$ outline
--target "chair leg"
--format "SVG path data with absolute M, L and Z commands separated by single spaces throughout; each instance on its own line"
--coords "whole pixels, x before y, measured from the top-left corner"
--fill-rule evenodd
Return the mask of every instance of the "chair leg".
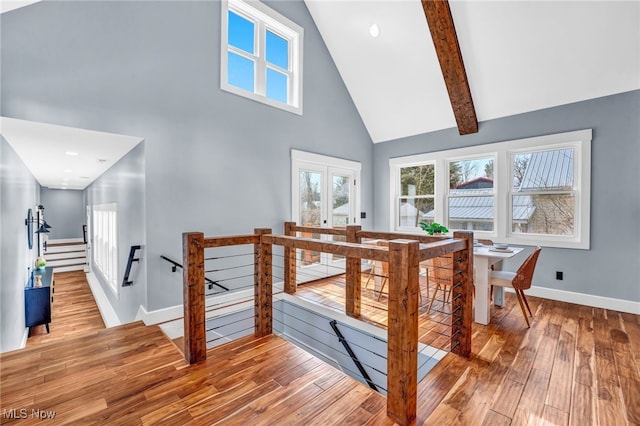
M 516 290 L 519 291 L 530 315 L 531 316 L 533 317 L 533 315 L 531 310 L 528 304 L 528 302 L 525 295 L 523 290 Z
M 384 288 L 386 284 L 387 279 L 385 276 L 382 281 L 382 285 L 378 296 L 378 300 L 379 302 L 383 293 Z
M 371 265 L 367 279 L 365 285 L 365 289 L 367 289 L 369 282 L 371 279 L 375 274 L 375 263 L 374 261 Z M 375 283 L 375 280 L 374 281 Z
M 429 312 L 430 311 L 435 300 L 436 299 L 438 290 L 441 289 L 440 284 L 437 284 L 435 289 L 434 291 L 434 295 L 430 302 L 427 312 Z
M 522 312 L 527 324 L 528 328 L 530 328 L 530 324 L 528 316 L 525 310 L 525 308 L 521 297 L 519 292 L 516 289 L 516 295 Z

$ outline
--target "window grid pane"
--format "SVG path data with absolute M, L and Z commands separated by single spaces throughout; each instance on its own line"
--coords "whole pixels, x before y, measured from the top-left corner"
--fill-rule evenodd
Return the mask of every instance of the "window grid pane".
M 254 92 L 255 82 L 255 65 L 254 61 L 239 55 L 233 52 L 228 52 L 228 83 L 232 85 L 251 92 Z
M 289 70 L 288 49 L 288 41 L 268 30 L 266 32 L 266 61 L 269 63 L 279 67 L 284 70 Z
M 255 51 L 254 42 L 254 30 L 255 32 L 254 24 L 250 21 L 239 15 L 229 10 L 228 15 L 228 44 L 253 55 Z
M 288 77 L 284 74 L 274 70 L 270 68 L 267 69 L 266 88 L 266 95 L 267 97 L 283 103 L 287 103 L 288 95 Z

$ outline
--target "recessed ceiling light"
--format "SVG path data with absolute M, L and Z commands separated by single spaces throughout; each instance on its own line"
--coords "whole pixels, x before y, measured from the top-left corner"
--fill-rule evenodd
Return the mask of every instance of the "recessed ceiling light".
M 89 177 L 87 176 L 81 176 L 78 178 L 85 180 L 89 179 Z
M 378 25 L 374 23 L 370 26 L 369 31 L 370 35 L 375 38 L 379 36 L 380 32 L 380 29 Z
M 97 159 L 98 164 L 99 163 L 104 163 L 108 161 L 105 159 Z
M 63 180 L 64 182 L 65 180 L 65 182 L 69 180 L 69 178 L 68 177 L 64 177 Z
M 71 156 L 78 156 L 79 154 L 78 152 L 70 151 L 66 151 L 65 154 Z
M 62 172 L 66 173 L 72 173 L 72 170 L 71 169 L 67 169 Z

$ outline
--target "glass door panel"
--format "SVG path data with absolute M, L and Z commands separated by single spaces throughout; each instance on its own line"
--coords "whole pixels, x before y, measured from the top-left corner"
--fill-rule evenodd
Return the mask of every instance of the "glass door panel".
M 299 214 L 298 223 L 303 226 L 321 226 L 323 214 L 322 210 L 323 200 L 323 188 L 324 174 L 319 171 L 301 170 L 299 178 L 300 185 Z M 300 266 L 306 266 L 321 263 L 321 253 L 309 250 L 300 250 Z M 299 236 L 307 238 L 319 238 L 321 234 L 304 232 Z

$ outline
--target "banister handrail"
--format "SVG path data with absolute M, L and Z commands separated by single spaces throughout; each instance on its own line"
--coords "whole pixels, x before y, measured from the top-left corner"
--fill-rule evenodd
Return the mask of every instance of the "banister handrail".
M 178 268 L 183 269 L 183 265 L 163 255 L 160 255 L 161 258 L 166 261 L 172 264 L 172 272 L 176 272 Z M 219 287 L 225 291 L 229 291 L 230 290 L 226 287 L 222 285 L 217 282 L 205 277 L 205 282 L 206 282 L 211 285 L 214 285 Z
M 136 250 L 142 249 L 140 245 L 134 245 L 130 247 L 130 251 L 128 257 L 126 268 L 122 283 L 122 286 L 129 286 L 133 284 L 133 280 L 129 280 L 129 276 L 131 271 L 132 263 L 141 260 L 138 258 L 134 258 Z

